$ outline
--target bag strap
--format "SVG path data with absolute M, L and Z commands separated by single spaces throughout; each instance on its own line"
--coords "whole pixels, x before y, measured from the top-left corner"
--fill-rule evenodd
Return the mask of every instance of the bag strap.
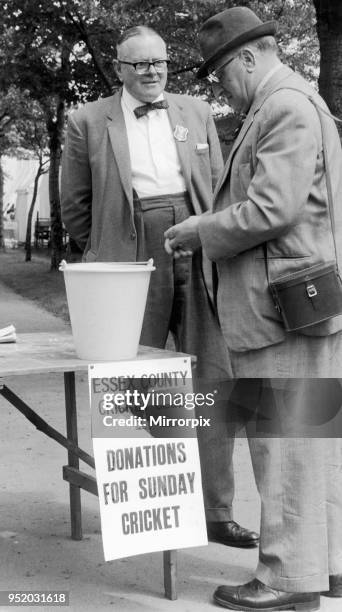
M 326 181 L 328 201 L 328 206 L 331 228 L 335 255 L 336 265 L 338 269 L 338 258 L 335 231 L 335 221 L 333 205 L 333 195 L 331 177 L 328 160 L 326 128 L 322 119 L 322 113 L 324 113 L 335 121 L 342 122 L 342 120 L 338 118 L 320 106 L 313 97 L 299 89 L 294 87 L 280 87 L 272 91 L 271 95 L 277 91 L 285 89 L 292 90 L 302 94 L 313 104 L 316 109 L 319 119 L 321 128 L 324 164 L 326 176 Z M 267 241 L 262 244 L 264 254 L 267 282 L 270 287 L 268 256 Z
M 333 202 L 333 196 L 331 176 L 330 171 L 328 158 L 327 143 L 327 139 L 326 128 L 322 119 L 321 113 L 323 109 L 319 106 L 313 98 L 309 97 L 309 99 L 314 105 L 317 111 L 320 120 L 322 135 L 323 152 L 324 162 L 326 174 L 326 181 L 328 200 L 328 204 L 330 216 L 332 234 L 333 238 L 335 254 L 336 263 L 338 263 L 338 259 L 336 242 L 335 233 L 335 220 Z

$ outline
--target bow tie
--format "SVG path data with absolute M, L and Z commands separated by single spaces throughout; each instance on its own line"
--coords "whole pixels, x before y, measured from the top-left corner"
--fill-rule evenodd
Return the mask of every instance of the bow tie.
M 134 113 L 137 119 L 138 119 L 146 115 L 149 111 L 157 109 L 167 109 L 169 105 L 167 101 L 165 100 L 161 100 L 151 103 L 149 102 L 144 105 L 138 107 L 134 109 Z

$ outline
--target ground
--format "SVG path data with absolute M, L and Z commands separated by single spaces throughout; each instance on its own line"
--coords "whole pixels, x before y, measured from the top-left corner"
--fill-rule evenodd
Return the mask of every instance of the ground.
M 69 321 L 68 312 L 63 275 L 60 271 L 50 271 L 50 257 L 46 248 L 33 250 L 32 261 L 25 263 L 25 253 L 23 248 L 0 252 L 0 280 L 20 295 L 31 300 L 49 312 L 61 318 L 65 321 Z

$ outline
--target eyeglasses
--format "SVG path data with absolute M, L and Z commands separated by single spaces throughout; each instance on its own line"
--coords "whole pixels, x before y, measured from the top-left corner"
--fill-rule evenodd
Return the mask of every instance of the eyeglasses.
M 149 61 L 131 62 L 125 61 L 118 59 L 119 63 L 133 66 L 136 73 L 140 75 L 147 74 L 150 70 L 150 66 L 153 66 L 157 72 L 163 72 L 166 68 L 169 62 L 169 59 L 161 59 L 153 61 Z
M 210 84 L 216 84 L 220 82 L 220 77 L 219 73 L 222 69 L 228 65 L 235 59 L 240 55 L 236 55 L 227 60 L 223 65 L 209 73 L 206 77 Z

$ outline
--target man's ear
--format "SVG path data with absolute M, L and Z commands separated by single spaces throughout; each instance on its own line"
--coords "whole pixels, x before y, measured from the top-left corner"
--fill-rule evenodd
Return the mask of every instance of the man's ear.
M 256 65 L 256 60 L 254 51 L 250 48 L 249 47 L 241 50 L 240 55 L 242 61 L 246 68 L 247 72 L 254 72 Z
M 114 70 L 119 80 L 122 82 L 121 67 L 120 62 L 116 59 L 114 59 L 113 62 Z

